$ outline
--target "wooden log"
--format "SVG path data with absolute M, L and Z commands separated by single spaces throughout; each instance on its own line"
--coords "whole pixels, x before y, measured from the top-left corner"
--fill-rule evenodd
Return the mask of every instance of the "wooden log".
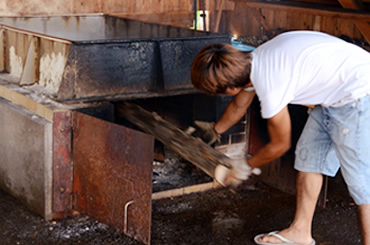
M 205 143 L 199 138 L 192 137 L 174 125 L 166 121 L 155 112 L 150 112 L 135 104 L 126 102 L 122 102 L 117 105 L 117 112 L 119 115 L 124 117 L 129 121 L 137 126 L 143 131 L 154 136 L 158 140 L 177 153 L 183 158 L 198 167 L 213 179 L 216 166 L 220 164 L 230 168 L 231 166 L 227 165 L 225 161 L 228 157 Z

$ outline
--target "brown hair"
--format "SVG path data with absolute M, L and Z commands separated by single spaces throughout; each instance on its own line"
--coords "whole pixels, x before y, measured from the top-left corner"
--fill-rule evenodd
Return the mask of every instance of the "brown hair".
M 191 77 L 192 83 L 195 87 L 203 92 L 210 94 L 224 94 L 227 88 L 243 87 L 250 82 L 251 61 L 252 57 L 250 53 L 244 53 L 238 50 L 229 44 L 223 43 L 215 43 L 207 46 L 201 49 L 194 60 L 191 69 Z

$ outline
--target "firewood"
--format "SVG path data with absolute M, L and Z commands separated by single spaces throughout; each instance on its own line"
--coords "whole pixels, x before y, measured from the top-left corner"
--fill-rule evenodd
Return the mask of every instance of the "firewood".
M 135 104 L 127 102 L 122 102 L 117 105 L 117 113 L 121 116 L 125 117 L 128 121 L 139 127 L 144 132 L 154 136 L 158 140 L 177 153 L 184 159 L 195 165 L 211 177 L 214 178 L 215 168 L 220 164 L 230 168 L 231 166 L 227 165 L 225 161 L 228 157 L 207 144 L 199 138 L 196 138 L 186 133 L 179 128 L 164 119 L 155 112 L 150 112 Z

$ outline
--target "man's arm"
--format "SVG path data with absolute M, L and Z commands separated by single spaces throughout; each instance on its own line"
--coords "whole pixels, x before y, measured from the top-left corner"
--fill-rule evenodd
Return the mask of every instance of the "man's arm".
M 248 164 L 253 168 L 259 167 L 274 160 L 275 159 L 283 155 L 291 146 L 291 122 L 290 115 L 288 110 L 288 106 L 286 106 L 277 114 L 271 118 L 267 119 L 267 123 L 268 131 L 270 138 L 270 142 L 258 151 L 255 155 L 248 159 Z
M 251 91 L 253 92 L 241 90 L 236 96 L 233 101 L 230 102 L 227 107 L 220 119 L 216 122 L 215 127 L 214 127 L 217 133 L 221 134 L 228 130 L 229 128 L 235 124 L 245 115 L 247 110 L 251 104 L 255 95 L 255 91 Z

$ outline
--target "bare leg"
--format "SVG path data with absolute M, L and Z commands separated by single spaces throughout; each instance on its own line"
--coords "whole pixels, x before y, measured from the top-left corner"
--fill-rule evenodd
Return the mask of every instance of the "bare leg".
M 299 172 L 297 178 L 297 206 L 295 216 L 293 221 L 291 225 L 286 229 L 285 229 L 278 233 L 289 240 L 303 245 L 306 244 L 310 244 L 312 241 L 312 222 L 314 213 L 316 206 L 317 201 L 321 190 L 323 179 L 323 175 L 315 173 L 311 173 Z M 271 236 L 265 236 L 259 241 L 263 242 L 276 243 L 282 242 L 278 238 Z M 370 212 L 370 206 L 369 208 L 369 214 Z
M 364 205 L 360 205 L 359 208 L 359 213 L 361 224 L 362 230 L 362 234 L 363 244 L 366 245 L 370 245 L 370 204 L 366 204 Z

